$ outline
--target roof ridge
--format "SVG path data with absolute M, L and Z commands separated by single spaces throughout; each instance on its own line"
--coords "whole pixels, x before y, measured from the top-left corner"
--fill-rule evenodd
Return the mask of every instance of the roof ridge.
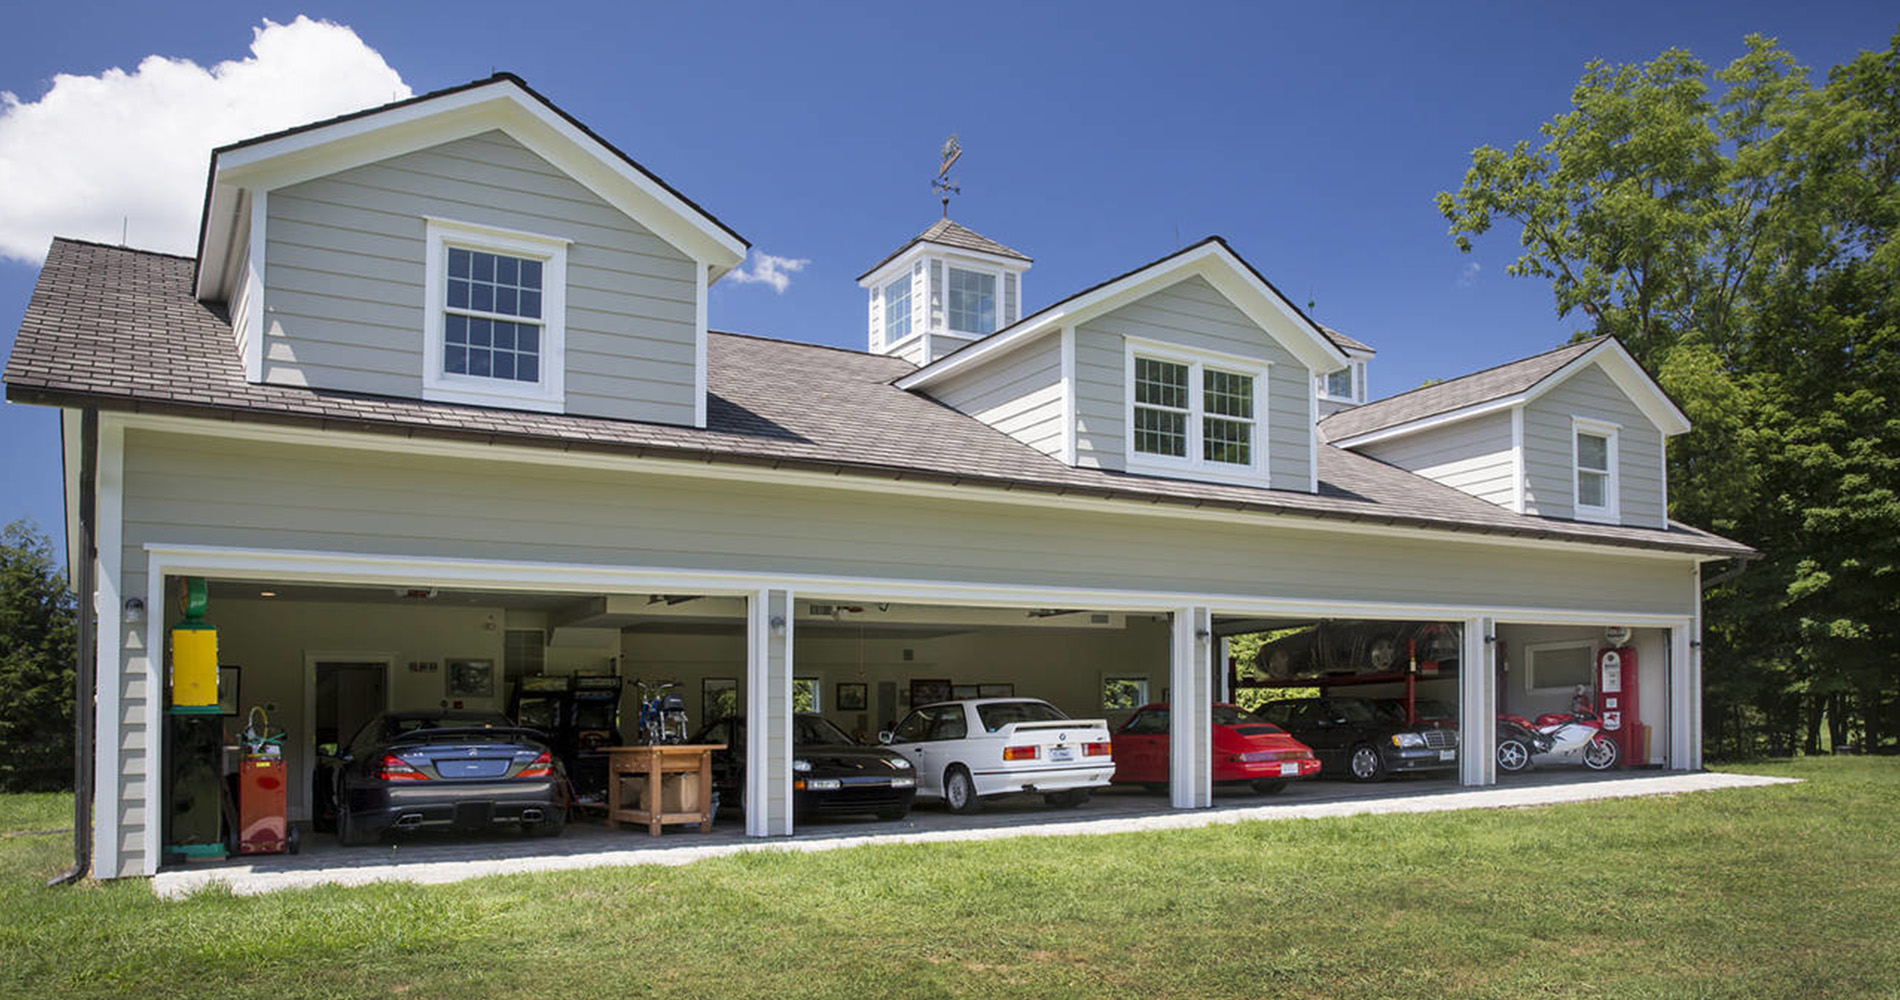
M 726 330 L 716 330 L 708 328 L 708 334 L 819 349 L 850 354 L 857 357 L 893 360 L 907 364 L 911 363 L 893 355 L 885 355 L 865 350 L 767 335 Z
M 73 237 L 54 235 L 53 241 L 94 247 L 139 255 L 161 257 L 185 261 L 196 261 L 196 256 L 128 246 L 123 244 L 113 244 L 95 240 Z
M 1340 415 L 1363 413 L 1366 409 L 1400 399 L 1413 394 L 1462 382 L 1489 373 L 1574 348 L 1591 347 L 1605 340 L 1613 339 L 1613 335 L 1602 334 L 1588 340 L 1569 343 L 1538 353 L 1502 362 L 1482 369 L 1423 385 L 1351 408 L 1340 410 L 1321 419 L 1322 424 Z

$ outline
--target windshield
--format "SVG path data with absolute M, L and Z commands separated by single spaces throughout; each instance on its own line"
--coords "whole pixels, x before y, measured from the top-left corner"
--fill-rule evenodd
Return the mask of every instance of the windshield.
M 1362 699 L 1332 699 L 1328 705 L 1335 717 L 1354 723 L 1365 723 L 1377 721 L 1377 717 L 1370 703 Z
M 1274 732 L 1280 731 L 1276 726 L 1251 712 L 1232 705 L 1216 704 L 1212 710 L 1213 724 L 1220 726 L 1263 726 Z
M 994 732 L 1006 725 L 1027 722 L 1057 721 L 1069 718 L 1053 706 L 1041 701 L 1011 701 L 980 704 L 975 707 L 985 731 Z
M 795 728 L 794 745 L 819 745 L 826 744 L 855 745 L 857 741 L 833 723 L 821 716 L 802 715 L 794 717 Z

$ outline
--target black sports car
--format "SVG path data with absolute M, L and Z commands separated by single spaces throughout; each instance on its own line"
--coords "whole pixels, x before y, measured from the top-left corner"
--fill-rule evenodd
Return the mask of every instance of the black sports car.
M 897 820 L 907 816 L 915 796 L 916 780 L 910 761 L 894 750 L 860 744 L 834 724 L 816 713 L 793 716 L 793 791 L 795 816 L 807 817 L 822 814 L 874 814 L 882 820 Z M 746 747 L 746 725 L 743 717 L 730 717 L 709 725 L 689 742 L 703 744 L 725 744 L 727 749 L 713 754 L 713 783 L 724 804 L 743 806 Z
M 393 830 L 440 829 L 482 831 L 510 825 L 531 834 L 556 835 L 565 827 L 566 781 L 541 732 L 515 726 L 499 713 L 457 711 L 387 712 L 372 718 L 337 755 L 326 760 L 338 839 L 345 845 L 367 844 Z
M 1322 777 L 1348 777 L 1360 781 L 1381 781 L 1390 774 L 1448 770 L 1457 768 L 1458 731 L 1425 724 L 1409 725 L 1367 698 L 1330 696 L 1268 702 L 1257 709 L 1255 713 L 1280 726 L 1310 747 L 1322 763 Z

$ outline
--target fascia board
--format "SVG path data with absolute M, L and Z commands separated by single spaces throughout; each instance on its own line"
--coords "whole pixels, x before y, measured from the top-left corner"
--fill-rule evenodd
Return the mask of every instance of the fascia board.
M 1250 267 L 1222 244 L 1216 243 L 1210 247 L 1227 266 L 1225 270 L 1210 270 L 1204 275 L 1257 324 L 1275 335 L 1289 351 L 1319 374 L 1345 367 L 1351 358 L 1279 294 L 1259 278 Z
M 748 247 L 669 191 L 602 148 L 601 144 L 505 80 L 494 84 L 216 154 L 213 167 L 212 218 L 216 220 L 228 188 L 247 187 L 266 190 L 298 183 L 494 129 L 503 131 L 620 210 L 691 256 L 723 272 L 744 261 Z M 208 230 L 205 243 L 215 242 Z
M 1604 371 L 1649 420 L 1666 436 L 1682 434 L 1690 429 L 1690 421 L 1615 339 L 1607 339 L 1541 380 L 1524 394 L 1525 402 L 1533 401 L 1592 364 L 1600 364 Z
M 1348 449 L 1352 449 L 1407 436 L 1523 405 L 1529 398 L 1525 393 L 1499 398 L 1341 439 L 1329 441 L 1332 446 Z

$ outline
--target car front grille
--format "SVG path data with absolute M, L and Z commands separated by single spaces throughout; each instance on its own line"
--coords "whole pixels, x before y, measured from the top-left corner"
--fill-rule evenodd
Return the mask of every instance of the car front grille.
M 1442 729 L 1430 729 L 1424 731 L 1425 744 L 1428 748 L 1439 749 L 1450 749 L 1456 746 L 1457 740 L 1455 732 Z

